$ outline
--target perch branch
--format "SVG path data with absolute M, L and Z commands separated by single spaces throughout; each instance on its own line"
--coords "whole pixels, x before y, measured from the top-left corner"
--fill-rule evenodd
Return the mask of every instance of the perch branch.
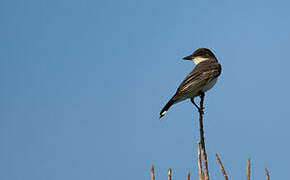
M 201 151 L 203 156 L 204 170 L 204 178 L 205 180 L 209 180 L 209 174 L 208 169 L 207 156 L 206 151 L 204 138 L 203 121 L 203 117 L 204 111 L 203 113 L 204 105 L 204 97 L 205 95 L 202 91 L 200 94 L 200 106 L 198 107 L 194 101 L 193 97 L 192 99 L 191 97 L 191 101 L 195 106 L 198 109 L 199 113 L 200 130 L 200 136 L 201 140 L 200 141 L 201 147 Z

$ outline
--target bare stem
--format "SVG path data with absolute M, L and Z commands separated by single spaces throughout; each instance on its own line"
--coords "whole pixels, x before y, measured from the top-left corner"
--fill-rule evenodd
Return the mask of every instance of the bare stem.
M 199 176 L 199 180 L 203 180 L 204 179 L 203 176 L 202 164 L 201 157 L 201 152 L 200 141 L 198 144 L 198 166 Z
M 208 169 L 207 156 L 206 151 L 204 137 L 203 122 L 203 118 L 204 110 L 203 112 L 204 106 L 204 99 L 205 95 L 202 91 L 200 94 L 201 101 L 200 99 L 200 104 L 199 108 L 198 105 L 194 102 L 194 98 L 191 98 L 191 101 L 198 110 L 199 114 L 200 130 L 200 141 L 199 145 L 201 146 L 201 150 L 203 158 L 204 169 L 204 173 L 201 172 L 200 169 L 202 169 L 200 161 L 199 164 L 200 167 L 199 171 L 199 177 L 206 180 L 209 180 L 209 174 Z M 202 177 L 200 174 L 203 174 Z
M 151 170 L 151 180 L 155 180 L 154 166 L 155 165 L 152 165 Z
M 172 169 L 170 168 L 169 167 L 168 174 L 168 180 L 171 180 L 172 179 L 171 176 Z
M 228 180 L 228 178 L 222 163 L 217 153 L 216 156 L 216 157 L 221 169 L 223 175 L 225 179 L 226 180 Z
M 247 172 L 247 180 L 250 180 L 250 166 L 251 168 L 250 158 L 248 159 Z
M 267 168 L 265 168 L 266 179 L 269 180 L 270 180 L 269 172 Z
M 200 96 L 201 100 L 200 101 L 200 105 L 198 109 L 199 113 L 200 130 L 200 136 L 201 140 L 200 141 L 202 154 L 203 156 L 204 170 L 205 180 L 209 180 L 209 174 L 208 169 L 207 156 L 206 151 L 204 137 L 203 122 L 203 118 L 204 110 L 203 112 L 204 106 L 204 100 L 205 94 L 202 92 Z
M 188 172 L 187 176 L 187 180 L 190 180 L 190 172 Z
M 207 166 L 207 159 L 205 151 L 205 149 L 201 148 L 201 150 L 203 157 L 204 170 L 203 177 L 204 180 L 209 180 L 209 178 Z

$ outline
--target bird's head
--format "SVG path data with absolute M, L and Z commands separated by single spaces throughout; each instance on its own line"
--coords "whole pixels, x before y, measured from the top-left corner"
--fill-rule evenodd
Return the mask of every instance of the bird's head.
M 190 60 L 194 62 L 196 64 L 197 64 L 205 60 L 209 60 L 213 59 L 216 60 L 216 59 L 215 55 L 208 49 L 206 48 L 200 48 L 198 49 L 192 54 L 183 58 L 185 60 Z

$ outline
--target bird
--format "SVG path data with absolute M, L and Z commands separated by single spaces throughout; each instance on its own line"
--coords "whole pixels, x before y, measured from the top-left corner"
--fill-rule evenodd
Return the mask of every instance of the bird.
M 193 99 L 203 94 L 210 89 L 216 84 L 217 80 L 221 73 L 222 69 L 215 55 L 210 49 L 206 48 L 199 48 L 190 55 L 183 58 L 183 60 L 189 60 L 195 62 L 195 67 L 186 77 L 183 81 L 178 88 L 176 92 L 173 96 L 163 108 L 160 113 L 159 119 L 161 119 L 167 112 L 171 106 L 175 104 L 190 98 L 194 104 Z

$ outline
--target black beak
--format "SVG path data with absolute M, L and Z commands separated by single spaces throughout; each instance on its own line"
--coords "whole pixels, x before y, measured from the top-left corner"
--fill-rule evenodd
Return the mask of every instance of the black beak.
M 194 58 L 193 55 L 191 55 L 184 57 L 183 60 L 192 60 Z

